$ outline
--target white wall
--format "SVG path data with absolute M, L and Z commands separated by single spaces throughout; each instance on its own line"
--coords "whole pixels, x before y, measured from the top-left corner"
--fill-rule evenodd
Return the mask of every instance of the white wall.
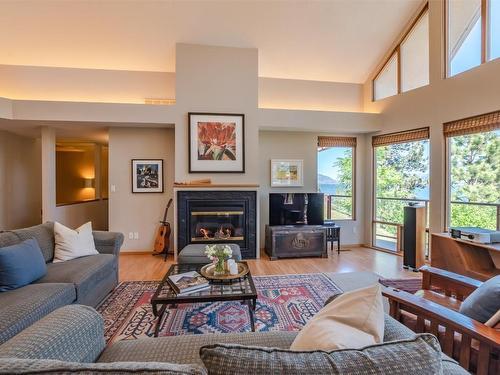
M 41 222 L 41 183 L 40 142 L 32 138 L 23 137 L 4 131 L 0 131 L 0 230 L 5 229 L 9 229 L 20 228 L 37 224 Z
M 156 232 L 163 215 L 167 202 L 173 195 L 175 152 L 175 138 L 173 129 L 149 128 L 122 128 L 114 127 L 109 130 L 109 185 L 117 187 L 114 193 L 110 188 L 109 199 L 109 230 L 121 232 L 125 234 L 125 240 L 122 251 L 152 251 Z M 131 159 L 164 159 L 164 193 L 132 193 L 131 180 Z M 139 232 L 139 240 L 131 240 L 127 237 L 129 232 Z M 168 221 L 172 224 L 173 214 L 172 208 L 169 212 Z
M 265 226 L 269 221 L 269 193 L 276 192 L 317 192 L 317 143 L 318 135 L 328 135 L 323 133 L 303 132 L 260 131 L 259 136 L 260 150 L 259 154 L 260 172 L 260 210 L 261 218 L 260 222 L 261 234 L 260 245 L 264 248 L 264 240 Z M 337 221 L 336 223 L 341 226 L 341 244 L 364 244 L 364 208 L 365 204 L 364 175 L 367 171 L 366 166 L 363 161 L 365 157 L 366 141 L 366 136 L 357 136 L 358 146 L 356 156 L 356 215 L 355 220 Z M 270 159 L 302 159 L 304 163 L 304 186 L 292 188 L 270 188 Z
M 283 79 L 259 77 L 259 108 L 292 109 L 326 111 L 361 112 L 363 108 L 363 84 L 358 84 L 314 81 Z
M 500 109 L 500 59 L 488 63 L 448 79 L 444 79 L 442 24 L 443 16 L 441 2 L 431 1 L 429 5 L 430 25 L 430 85 L 372 103 L 371 96 L 372 87 L 371 79 L 364 84 L 364 107 L 366 111 L 382 113 L 381 120 L 383 133 L 417 128 L 427 126 L 431 127 L 430 170 L 430 229 L 434 232 L 442 231 L 445 224 L 445 140 L 442 133 L 443 123 Z M 366 238 L 369 239 L 371 235 L 371 211 L 366 212 L 367 227 Z M 366 184 L 371 186 L 371 177 L 367 174 Z M 366 209 L 371 210 L 371 196 Z M 372 161 L 370 152 L 370 159 L 366 161 L 371 165 Z
M 56 207 L 55 214 L 55 220 L 71 228 L 77 228 L 86 222 L 91 221 L 93 230 L 108 230 L 108 200 L 96 200 L 96 201 L 76 203 L 77 204 L 65 205 Z

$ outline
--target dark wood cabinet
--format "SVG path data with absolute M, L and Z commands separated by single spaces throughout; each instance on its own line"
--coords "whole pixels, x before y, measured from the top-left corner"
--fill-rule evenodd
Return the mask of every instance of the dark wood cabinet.
M 296 226 L 272 226 L 266 225 L 265 250 L 271 260 L 283 257 L 305 257 L 314 256 L 327 257 L 327 235 L 325 227 L 312 225 Z

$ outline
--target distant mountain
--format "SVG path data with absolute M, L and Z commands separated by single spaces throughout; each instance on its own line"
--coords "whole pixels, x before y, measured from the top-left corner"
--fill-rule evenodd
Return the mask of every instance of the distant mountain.
M 333 179 L 330 177 L 326 175 L 320 174 L 318 174 L 318 182 L 320 185 L 325 184 L 336 184 L 337 182 Z

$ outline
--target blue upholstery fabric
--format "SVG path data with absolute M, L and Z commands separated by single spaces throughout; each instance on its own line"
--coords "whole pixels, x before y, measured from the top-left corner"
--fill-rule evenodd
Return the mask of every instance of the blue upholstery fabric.
M 55 245 L 54 234 L 54 222 L 46 222 L 46 223 L 34 226 L 28 228 L 18 229 L 10 232 L 14 234 L 19 238 L 19 242 L 24 240 L 33 238 L 37 241 L 39 245 L 46 262 L 52 261 L 54 256 L 54 249 Z
M 0 358 L 52 359 L 75 362 L 94 362 L 99 356 L 105 346 L 104 333 L 104 321 L 98 312 L 88 306 L 76 305 L 69 305 L 60 308 L 43 318 L 0 346 Z
M 6 341 L 32 324 L 58 308 L 72 303 L 76 298 L 75 287 L 71 284 L 58 284 L 48 283 L 46 284 L 31 284 L 18 289 L 0 293 L 0 344 Z
M 35 239 L 30 239 L 17 244 L 0 248 L 0 292 L 16 289 L 29 284 L 34 281 L 43 277 L 46 273 L 46 267 L 44 259 L 38 244 Z
M 138 362 L 95 363 L 79 363 L 40 359 L 30 360 L 32 359 L 0 358 L 0 374 L 14 374 L 61 375 L 92 375 L 96 374 L 115 375 L 129 374 L 144 375 L 206 375 L 207 371 L 203 367 L 189 364 L 182 365 L 178 364 L 154 362 L 150 363 Z
M 459 312 L 471 318 L 483 323 L 487 322 L 500 308 L 500 274 L 490 279 L 485 282 L 464 300 L 460 308 Z
M 76 299 L 75 303 L 87 305 L 95 307 L 118 283 L 117 277 L 118 273 L 118 257 L 108 254 L 100 254 L 82 257 L 59 263 L 49 263 L 47 266 L 47 272 L 46 276 L 36 282 L 39 283 L 69 283 L 73 285 L 76 290 Z

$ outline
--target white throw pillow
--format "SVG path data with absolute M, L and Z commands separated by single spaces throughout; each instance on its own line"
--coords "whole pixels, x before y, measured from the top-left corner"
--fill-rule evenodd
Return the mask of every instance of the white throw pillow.
M 87 222 L 75 230 L 69 228 L 55 221 L 54 226 L 55 244 L 54 263 L 61 262 L 85 256 L 98 254 L 98 251 L 96 250 L 93 236 L 91 222 Z
M 302 329 L 296 337 L 289 349 L 297 351 L 320 350 L 328 351 L 349 348 L 356 349 L 383 342 L 384 334 L 384 311 L 380 284 L 375 285 L 345 293 L 335 299 L 320 310 Z

